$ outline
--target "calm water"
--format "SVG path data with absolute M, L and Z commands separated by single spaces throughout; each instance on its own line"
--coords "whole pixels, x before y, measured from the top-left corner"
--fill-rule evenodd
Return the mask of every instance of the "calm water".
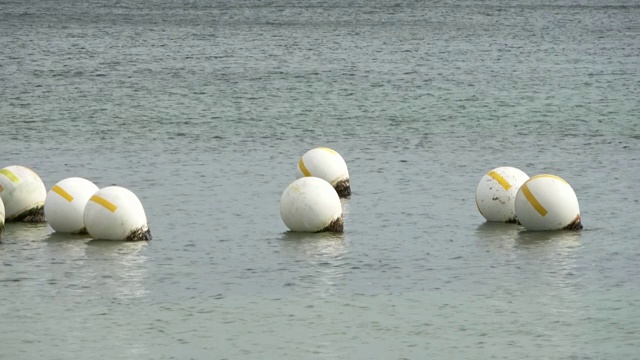
M 48 189 L 64 177 L 83 176 L 102 186 L 117 184 L 136 192 L 145 208 L 154 240 L 148 243 L 117 243 L 57 234 L 47 225 L 7 224 L 0 250 L 0 357 L 8 359 L 376 359 L 470 358 L 631 359 L 640 352 L 640 205 L 636 196 L 640 170 L 640 4 L 633 1 L 548 1 L 536 6 L 524 1 L 409 2 L 157 1 L 0 1 L 0 165 L 24 164 L 39 173 Z M 486 224 L 475 208 L 474 189 L 485 171 L 501 165 L 515 166 L 530 174 L 553 173 L 569 181 L 578 195 L 585 228 L 582 232 L 531 233 L 515 225 Z M 329 146 L 342 154 L 350 168 L 353 196 L 344 202 L 345 234 L 288 234 L 277 210 L 280 194 L 292 180 L 298 157 L 315 146 Z

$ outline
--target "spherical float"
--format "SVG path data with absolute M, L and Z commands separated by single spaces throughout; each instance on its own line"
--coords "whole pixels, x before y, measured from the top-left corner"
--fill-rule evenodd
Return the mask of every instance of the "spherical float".
M 343 232 L 343 220 L 341 202 L 337 193 L 330 183 L 325 180 L 315 177 L 304 177 L 296 180 L 289 185 L 282 194 L 280 201 L 280 214 L 282 219 L 285 224 L 291 231 L 300 232 L 320 232 L 324 231 Z
M 44 204 L 47 193 L 46 188 L 40 177 L 32 170 L 26 167 L 17 165 L 13 165 L 0 169 L 0 195 L 5 207 L 5 221 L 41 222 L 45 221 L 44 212 Z
M 515 223 L 517 222 L 514 204 L 516 195 L 520 187 L 525 181 L 529 179 L 528 175 L 519 169 L 507 166 L 503 166 L 491 170 L 482 177 L 477 186 L 476 191 L 476 202 L 477 208 L 480 213 L 487 221 Z
M 3 202 L 1 198 L 0 199 L 0 238 L 2 238 L 2 235 L 4 230 L 5 214 L 5 210 Z
M 147 223 L 147 219 L 142 204 L 136 195 L 128 189 L 118 186 L 110 186 L 101 189 L 94 193 L 86 204 L 83 214 L 83 220 L 88 234 L 94 239 L 122 241 L 130 241 L 151 240 L 151 234 Z
M 46 219 L 49 224 L 56 232 L 67 233 L 86 233 L 83 215 L 85 206 L 89 200 L 99 189 L 94 183 L 86 179 L 77 177 L 71 177 L 60 181 L 53 186 L 49 191 L 45 200 L 44 209 Z
M 541 231 L 544 230 L 577 230 L 582 229 L 580 211 L 578 201 L 575 193 L 571 186 L 563 179 L 557 176 L 548 174 L 540 174 L 532 177 L 521 186 L 516 196 L 515 203 L 515 209 L 518 220 L 527 230 Z
M 350 181 L 348 169 L 346 163 L 341 155 L 337 152 L 329 148 L 323 147 L 319 147 L 307 151 L 299 160 L 296 172 L 297 178 L 306 177 L 317 177 L 325 180 L 330 183 L 341 198 L 347 197 L 351 195 Z

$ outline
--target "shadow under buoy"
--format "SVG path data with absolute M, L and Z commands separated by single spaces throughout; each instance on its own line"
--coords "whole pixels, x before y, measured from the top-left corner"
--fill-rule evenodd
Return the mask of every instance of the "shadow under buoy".
M 563 230 L 545 231 L 531 231 L 524 229 L 519 231 L 515 240 L 516 245 L 521 246 L 533 246 L 550 242 L 569 242 L 567 241 L 577 242 L 581 236 L 582 232 L 577 231 L 573 232 L 574 231 L 568 232 Z

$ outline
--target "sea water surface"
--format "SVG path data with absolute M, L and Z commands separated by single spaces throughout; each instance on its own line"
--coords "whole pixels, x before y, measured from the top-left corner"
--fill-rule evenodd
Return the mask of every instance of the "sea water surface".
M 120 185 L 132 190 L 142 201 L 154 239 L 147 243 L 109 242 L 56 233 L 46 224 L 7 223 L 0 247 L 0 357 L 8 359 L 606 359 L 636 359 L 640 350 L 640 207 L 637 194 L 640 169 L 640 4 L 634 1 L 418 1 L 59 1 L 0 1 L 0 166 L 27 165 L 39 174 L 48 189 L 64 178 L 80 175 L 101 186 Z M 475 207 L 475 189 L 484 172 L 499 166 L 514 166 L 531 175 L 550 172 L 567 180 L 578 195 L 585 230 L 577 232 L 529 232 L 516 225 L 486 223 Z M 318 145 L 338 150 L 349 166 L 353 195 L 344 201 L 345 233 L 296 234 L 288 232 L 279 215 L 279 196 L 294 179 L 298 157 Z

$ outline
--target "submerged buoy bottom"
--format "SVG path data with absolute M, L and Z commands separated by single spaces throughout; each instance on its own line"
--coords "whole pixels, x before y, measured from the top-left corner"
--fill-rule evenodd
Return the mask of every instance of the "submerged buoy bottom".
M 19 222 L 31 223 L 32 222 L 46 222 L 44 211 L 44 204 L 25 211 L 18 215 L 13 217 L 10 221 Z
M 578 214 L 574 220 L 574 221 L 570 223 L 570 224 L 563 228 L 563 230 L 579 230 L 583 229 L 583 226 L 581 222 L 581 216 Z
M 125 241 L 147 241 L 152 240 L 152 236 L 149 228 L 147 227 L 140 227 L 142 228 L 134 229 L 125 239 Z
M 343 232 L 344 228 L 344 221 L 342 216 L 341 216 L 330 222 L 328 226 L 318 232 Z
M 350 181 L 349 179 L 338 181 L 334 187 L 340 198 L 345 198 L 350 196 L 351 194 Z

